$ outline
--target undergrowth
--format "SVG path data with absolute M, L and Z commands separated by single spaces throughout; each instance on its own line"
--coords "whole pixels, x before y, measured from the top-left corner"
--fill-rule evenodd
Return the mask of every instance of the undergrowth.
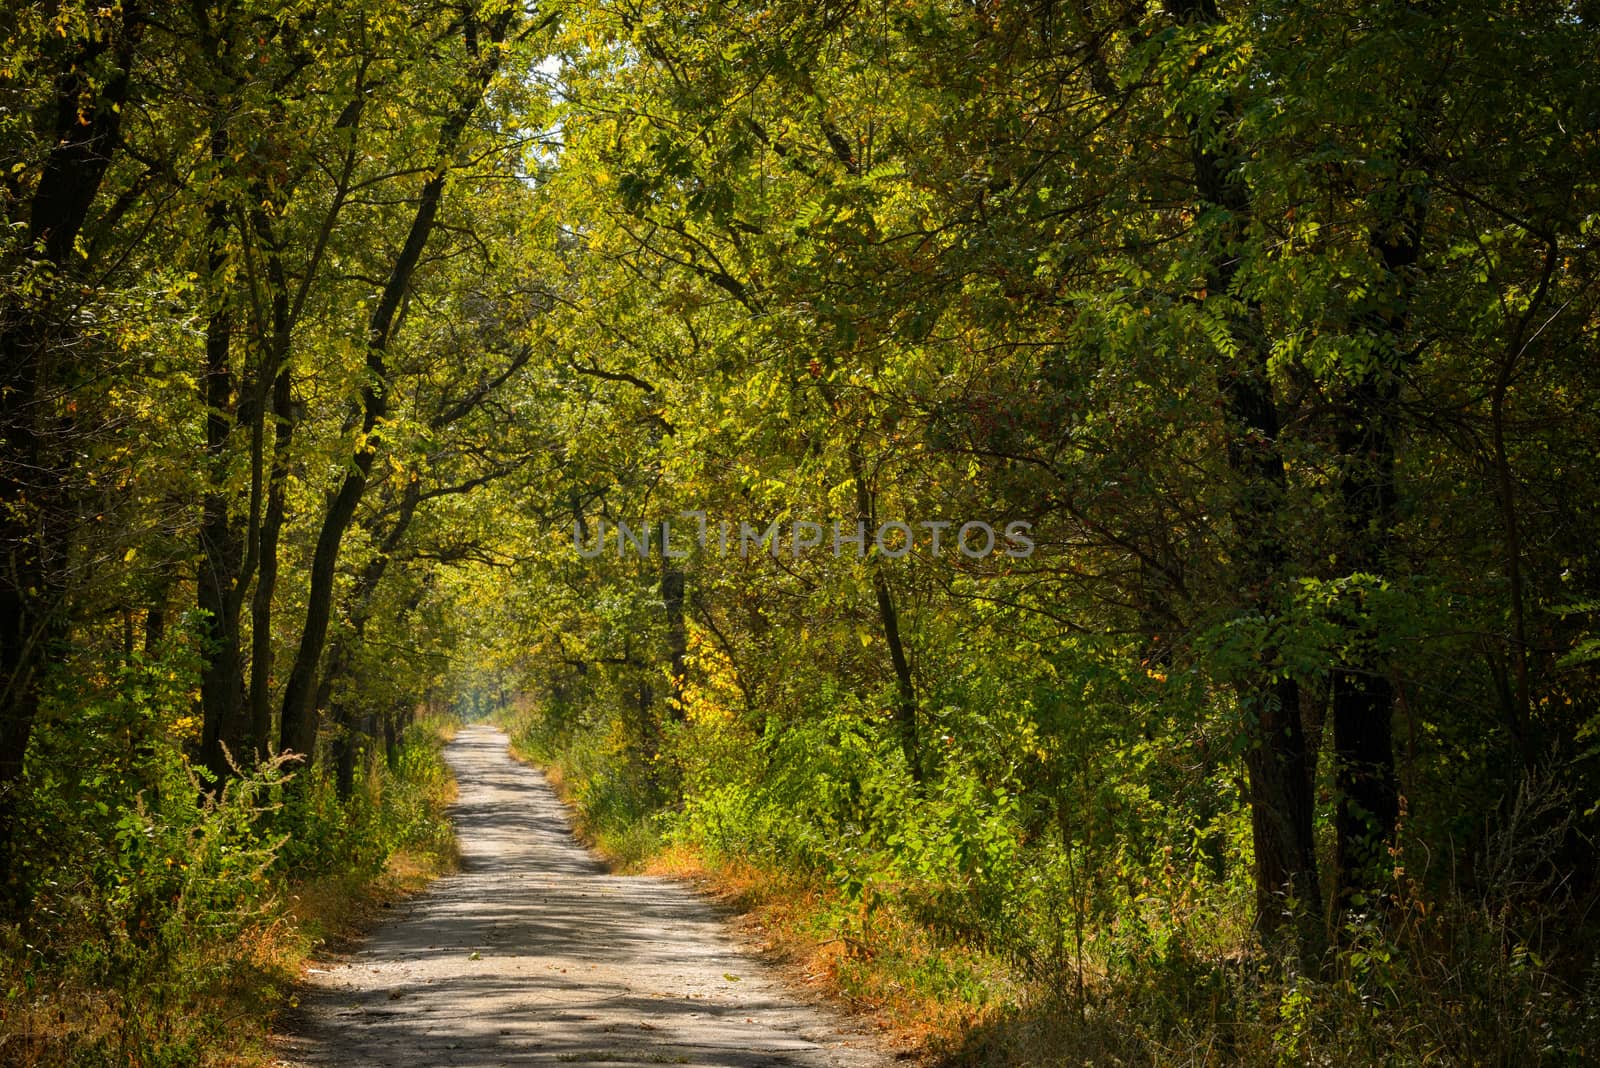
M 326 779 L 304 781 L 294 760 L 273 759 L 216 788 L 192 770 L 184 754 L 188 722 L 152 725 L 150 708 L 185 708 L 149 689 L 168 672 L 154 665 L 130 670 L 124 686 L 101 689 L 118 696 L 76 705 L 74 717 L 41 724 L 31 751 L 20 884 L 29 898 L 23 922 L 0 927 L 0 1062 L 10 1066 L 95 1066 L 145 1068 L 260 1063 L 268 1057 L 263 1043 L 272 1015 L 290 1003 L 302 965 L 325 941 L 351 936 L 377 904 L 417 887 L 454 862 L 454 843 L 443 809 L 454 793 L 436 725 L 410 727 L 390 767 L 381 758 L 369 764 L 350 800 L 340 803 Z M 129 744 L 128 729 L 146 732 Z
M 1247 827 L 1223 813 L 1207 828 L 1163 827 L 1144 786 L 1096 770 L 1083 777 L 1063 776 L 1053 806 L 1029 808 L 1015 782 L 951 751 L 938 774 L 914 783 L 892 741 L 854 709 L 730 746 L 705 722 L 666 726 L 654 760 L 631 760 L 616 727 L 564 708 L 528 708 L 507 721 L 518 754 L 546 767 L 585 835 L 619 868 L 680 874 L 736 905 L 802 980 L 877 1018 L 929 1063 L 955 1065 L 1279 1065 L 1585 1064 L 1600 1050 L 1600 982 L 1594 962 L 1564 953 L 1557 926 L 1574 918 L 1573 904 L 1528 879 L 1538 850 L 1466 893 L 1410 876 L 1399 853 L 1385 897 L 1352 912 L 1325 959 L 1305 966 L 1259 941 L 1251 928 L 1248 863 L 1218 864 L 1217 848 L 1248 858 Z M 1137 803 L 1146 822 L 1130 828 L 1127 812 Z

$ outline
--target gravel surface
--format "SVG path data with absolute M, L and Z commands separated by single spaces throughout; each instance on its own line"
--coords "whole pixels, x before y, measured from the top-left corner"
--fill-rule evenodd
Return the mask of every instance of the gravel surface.
M 461 790 L 452 812 L 463 856 L 461 869 L 403 907 L 344 962 L 312 970 L 297 1013 L 277 1043 L 282 1064 L 310 1066 L 474 1066 L 672 1064 L 750 1068 L 769 1066 L 876 1068 L 889 1062 L 867 1032 L 787 989 L 770 968 L 737 946 L 724 920 L 686 886 L 663 878 L 613 876 L 573 838 L 566 813 L 538 771 L 511 760 L 503 732 L 478 725 L 462 729 L 445 751 Z

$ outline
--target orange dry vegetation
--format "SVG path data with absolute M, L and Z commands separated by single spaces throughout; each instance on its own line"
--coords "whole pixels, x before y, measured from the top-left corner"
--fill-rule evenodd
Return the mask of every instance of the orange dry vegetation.
M 658 875 L 682 880 L 729 913 L 742 940 L 785 974 L 791 986 L 853 1014 L 865 1016 L 886 1033 L 887 1043 L 905 1058 L 930 1063 L 941 1053 L 959 1047 L 967 1035 L 1000 1011 L 976 1011 L 970 1003 L 928 992 L 910 977 L 935 954 L 947 960 L 962 949 L 931 944 L 927 930 L 882 908 L 871 917 L 871 943 L 846 935 L 823 933 L 841 914 L 860 907 L 847 904 L 842 896 L 788 874 L 767 869 L 738 858 L 713 858 L 685 845 L 668 845 L 639 863 L 606 850 L 606 838 L 587 825 L 572 796 L 574 786 L 559 763 L 534 760 L 513 742 L 510 751 L 517 760 L 538 767 L 569 812 L 579 839 L 598 853 L 613 871 Z M 974 956 L 973 967 L 985 966 Z
M 226 1019 L 226 1045 L 205 1041 L 205 1064 L 222 1068 L 258 1068 L 278 1062 L 265 1043 L 271 1019 L 281 1007 L 295 1005 L 294 987 L 312 960 L 325 953 L 342 951 L 380 918 L 385 909 L 415 893 L 453 866 L 453 858 L 399 851 L 376 877 L 332 876 L 293 885 L 283 908 L 263 923 L 227 943 L 210 947 L 215 958 L 231 961 L 227 979 L 188 999 L 162 1030 L 175 1037 L 200 1018 Z M 60 980 L 33 998 L 12 998 L 0 1003 L 0 1064 L 22 1068 L 46 1068 L 75 1062 L 74 1049 L 115 1045 L 115 1036 L 128 1026 L 128 1004 L 119 992 Z M 24 978 L 0 969 L 0 981 L 21 987 Z
M 820 934 L 826 920 L 847 908 L 842 898 L 788 876 L 739 860 L 710 860 L 693 849 L 675 845 L 655 856 L 645 868 L 648 873 L 685 880 L 719 905 L 737 913 L 736 927 L 747 943 L 779 968 L 794 986 L 855 1014 L 865 1015 L 887 1033 L 888 1044 L 902 1056 L 930 1062 L 941 1051 L 951 1049 L 987 1014 L 975 1013 L 969 1005 L 935 996 L 902 980 L 908 966 L 934 952 L 921 928 L 880 911 L 873 918 L 872 946 L 849 936 Z

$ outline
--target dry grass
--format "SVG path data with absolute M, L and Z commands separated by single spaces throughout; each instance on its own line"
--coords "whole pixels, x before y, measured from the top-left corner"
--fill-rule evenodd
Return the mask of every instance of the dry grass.
M 290 950 L 284 960 L 294 974 L 302 974 L 305 966 L 324 952 L 339 953 L 347 951 L 382 919 L 386 910 L 425 889 L 435 879 L 456 869 L 459 859 L 453 851 L 449 857 L 401 850 L 390 858 L 383 871 L 370 879 L 351 875 L 333 875 L 309 881 L 292 888 L 286 913 L 302 944 Z
M 140 952 L 146 943 L 131 932 L 119 942 L 89 923 L 77 934 L 59 924 L 44 954 L 24 944 L 20 928 L 0 926 L 0 1065 L 21 1068 L 64 1068 L 69 1065 L 151 1068 L 178 1063 L 253 1068 L 277 1063 L 267 1040 L 274 1016 L 296 1003 L 296 990 L 312 960 L 345 952 L 391 908 L 459 864 L 454 839 L 396 851 L 376 874 L 358 870 L 292 882 L 251 905 L 253 918 L 229 938 L 196 929 L 163 935 L 173 947 L 171 958 L 142 960 L 120 980 L 109 971 L 118 953 Z M 444 776 L 429 787 L 428 804 L 438 812 L 456 797 L 455 781 Z
M 272 1018 L 282 1007 L 295 1005 L 294 989 L 315 957 L 346 950 L 393 905 L 418 891 L 453 866 L 453 857 L 401 852 L 376 877 L 330 876 L 291 886 L 287 898 L 265 922 L 227 943 L 211 946 L 183 965 L 196 972 L 214 969 L 225 978 L 162 1009 L 170 1017 L 158 1026 L 169 1040 L 179 1040 L 193 1028 L 203 1064 L 230 1068 L 260 1068 L 276 1062 L 266 1042 Z M 81 1063 L 147 1063 L 135 1053 L 119 1045 L 118 1038 L 130 1025 L 129 1012 L 142 1012 L 149 1027 L 151 1006 L 80 977 L 27 975 L 23 953 L 10 954 L 6 963 L 0 975 L 8 990 L 19 993 L 34 983 L 33 996 L 9 996 L 0 1001 L 0 1065 L 34 1068 Z M 213 1034 L 201 1035 L 201 1020 L 220 1021 Z
M 462 724 L 456 717 L 449 715 L 437 714 L 429 712 L 420 708 L 416 722 L 420 726 L 436 735 L 445 743 L 451 742 Z
M 656 855 L 644 868 L 647 873 L 684 880 L 712 901 L 736 914 L 735 925 L 746 942 L 780 969 L 792 985 L 847 1012 L 869 1018 L 883 1033 L 886 1045 L 901 1059 L 930 1065 L 973 1030 L 987 1022 L 992 1013 L 951 992 L 931 990 L 920 974 L 934 957 L 947 965 L 953 958 L 974 972 L 991 973 L 994 963 L 964 948 L 934 945 L 925 929 L 884 909 L 873 914 L 869 938 L 838 933 L 840 916 L 856 909 L 839 894 L 739 859 L 710 859 L 693 848 L 673 846 Z M 988 977 L 998 984 L 1003 982 L 997 974 Z

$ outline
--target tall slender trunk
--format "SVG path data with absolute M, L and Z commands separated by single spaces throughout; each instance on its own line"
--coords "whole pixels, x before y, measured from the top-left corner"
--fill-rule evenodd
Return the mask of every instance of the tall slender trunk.
M 922 763 L 922 750 L 917 719 L 917 700 L 912 671 L 901 635 L 898 611 L 890 584 L 879 559 L 874 555 L 869 561 L 876 609 L 895 681 L 894 719 L 907 765 L 914 781 L 921 782 L 925 773 Z M 871 489 L 866 478 L 864 461 L 858 444 L 852 443 L 849 455 L 855 491 L 858 521 L 869 538 L 876 527 L 876 514 Z
M 272 334 L 262 376 L 272 376 L 271 410 L 273 425 L 272 459 L 267 480 L 266 502 L 258 534 L 259 561 L 251 605 L 252 645 L 248 701 L 251 738 L 259 756 L 264 756 L 273 735 L 271 692 L 273 657 L 272 611 L 278 573 L 278 549 L 286 512 L 285 496 L 289 472 L 290 451 L 297 418 L 292 396 L 291 335 L 288 284 L 278 249 L 272 248 L 267 256 L 268 279 L 272 289 Z
M 1356 651 L 1338 664 L 1331 677 L 1332 744 L 1336 793 L 1335 902 L 1340 912 L 1353 905 L 1356 893 L 1373 882 L 1395 830 L 1399 807 L 1393 745 L 1393 687 L 1373 646 L 1374 635 L 1362 604 L 1350 605 L 1346 622 L 1352 634 L 1347 644 Z M 1346 513 L 1346 550 L 1341 556 L 1341 569 L 1347 573 L 1383 574 L 1386 542 L 1394 524 L 1394 448 L 1389 409 L 1394 399 L 1392 390 L 1369 381 L 1359 384 L 1350 397 L 1354 410 L 1337 433 L 1337 445 L 1346 462 L 1340 488 Z
M 1412 177 L 1388 192 L 1396 203 L 1374 226 L 1373 245 L 1384 270 L 1383 307 L 1365 318 L 1378 349 L 1368 371 L 1349 387 L 1335 437 L 1341 461 L 1340 490 L 1345 512 L 1345 542 L 1340 564 L 1345 574 L 1386 574 L 1388 550 L 1398 521 L 1396 474 L 1397 405 L 1407 327 L 1412 274 L 1419 260 L 1426 201 L 1422 182 Z M 1351 635 L 1343 645 L 1354 652 L 1337 665 L 1332 677 L 1332 717 L 1336 786 L 1336 902 L 1341 909 L 1349 907 L 1383 866 L 1397 827 L 1399 798 L 1393 743 L 1394 690 L 1379 652 L 1366 606 L 1354 603 L 1346 613 Z M 1396 173 L 1412 174 L 1408 140 L 1403 140 Z
M 147 657 L 153 655 L 163 641 L 166 626 L 168 586 L 164 584 L 157 589 L 154 601 L 146 612 L 143 637 L 143 651 Z
M 203 663 L 199 700 L 202 720 L 201 761 L 220 782 L 231 774 L 230 760 L 241 760 L 246 729 L 240 615 L 245 550 L 241 533 L 229 510 L 230 495 L 226 483 L 229 438 L 240 415 L 231 366 L 233 315 L 226 292 L 228 205 L 218 198 L 207 208 L 207 300 L 212 305 L 206 328 L 205 363 L 200 385 L 207 412 L 205 422 L 205 454 L 211 485 L 204 496 L 198 537 L 197 606 L 204 615 L 201 637 Z M 212 161 L 227 160 L 228 140 L 222 116 L 217 117 L 212 134 Z
M 400 763 L 400 740 L 398 731 L 399 709 L 391 709 L 381 715 L 385 759 L 388 769 L 392 772 L 398 772 Z
M 317 727 L 315 695 L 318 681 L 318 669 L 326 641 L 340 544 L 364 491 L 375 457 L 375 447 L 364 444 L 358 449 L 341 487 L 332 499 L 317 541 L 311 569 L 307 611 L 298 652 L 285 687 L 280 734 L 280 750 L 302 754 L 308 764 L 314 762 Z M 383 384 L 374 384 L 365 388 L 367 417 L 363 420 L 363 441 L 368 439 L 374 426 L 387 410 Z
M 1314 803 L 1297 679 L 1263 670 L 1235 684 L 1251 731 L 1246 759 L 1255 861 L 1254 884 L 1258 929 L 1271 938 L 1290 925 L 1302 960 L 1319 956 L 1322 948 L 1321 897 L 1313 834 Z M 1279 529 L 1287 481 L 1279 436 L 1281 430 L 1270 380 L 1267 348 L 1257 307 L 1249 305 L 1229 323 L 1237 353 L 1218 373 L 1224 406 L 1227 462 L 1241 489 L 1233 507 L 1234 551 L 1240 585 L 1250 593 L 1251 607 L 1264 615 L 1276 613 L 1280 606 L 1287 553 Z M 1252 201 L 1240 169 L 1240 150 L 1217 131 L 1215 118 L 1209 122 L 1186 116 L 1196 191 L 1202 203 L 1223 209 L 1228 214 L 1207 279 L 1207 292 L 1227 294 L 1232 286 L 1243 254 Z M 1178 21 L 1206 25 L 1223 21 L 1214 0 L 1177 0 L 1168 5 Z M 1264 661 L 1276 659 L 1272 650 L 1264 650 Z
M 350 626 L 334 640 L 329 651 L 317 702 L 318 709 L 328 708 L 337 730 L 332 745 L 336 768 L 336 788 L 340 799 L 348 799 L 352 790 L 356 751 L 359 747 L 356 728 L 357 708 L 346 696 L 330 702 L 333 685 L 349 672 L 353 652 L 362 639 L 371 616 L 372 602 L 392 558 L 403 540 L 421 501 L 421 482 L 414 480 L 406 484 L 394 522 L 379 544 L 378 551 L 362 571 L 351 592 L 347 607 Z M 414 599 L 399 615 L 407 615 L 418 601 Z
M 1321 896 L 1313 833 L 1314 801 L 1311 765 L 1301 715 L 1301 686 L 1290 676 L 1275 678 L 1265 672 L 1237 684 L 1238 696 L 1252 730 L 1246 760 L 1255 867 L 1254 882 L 1258 928 L 1269 937 L 1291 924 L 1303 960 L 1321 955 Z M 1231 428 L 1227 451 L 1229 464 L 1243 487 L 1233 513 L 1241 584 L 1254 591 L 1252 608 L 1264 615 L 1276 611 L 1287 554 L 1279 538 L 1278 521 L 1287 480 L 1278 443 L 1279 426 L 1262 359 L 1247 371 L 1230 376 L 1225 391 Z M 1273 650 L 1264 650 L 1263 660 L 1275 660 Z
M 1506 440 L 1506 409 L 1510 387 L 1529 341 L 1529 330 L 1538 315 L 1542 314 L 1558 258 L 1559 244 L 1553 239 L 1548 240 L 1539 282 L 1525 312 L 1515 324 L 1496 373 L 1491 392 L 1490 419 L 1493 471 L 1503 539 L 1504 563 L 1508 585 L 1508 611 L 1511 630 L 1508 647 L 1513 679 L 1501 683 L 1502 701 L 1509 730 L 1517 746 L 1525 771 L 1534 768 L 1542 749 L 1532 721 L 1532 688 L 1526 616 L 1526 598 L 1521 527 L 1517 502 L 1516 482 Z
M 208 207 L 206 280 L 209 311 L 202 390 L 207 407 L 205 456 L 210 470 L 210 486 L 202 504 L 197 602 L 204 615 L 201 704 L 202 718 L 201 760 L 219 780 L 263 754 L 265 740 L 250 712 L 245 671 L 246 657 L 242 619 L 246 594 L 260 560 L 265 423 L 272 357 L 287 300 L 276 245 L 262 225 L 269 202 L 281 196 L 256 184 L 243 200 L 256 205 L 249 211 L 273 269 L 273 322 L 248 322 L 244 348 L 255 353 L 246 371 L 235 377 L 232 368 L 234 339 L 238 331 L 231 291 L 229 242 L 235 202 L 220 185 Z M 240 84 L 231 53 L 236 27 L 230 10 L 216 23 L 197 10 L 204 45 L 216 64 L 217 95 L 211 100 L 210 157 L 216 181 L 236 176 L 232 150 L 232 113 Z M 250 474 L 247 513 L 239 519 L 228 508 L 234 495 L 228 483 L 230 440 L 239 428 L 247 431 Z M 252 641 L 259 652 L 259 630 Z M 235 234 L 242 246 L 247 235 Z
M 389 411 L 389 388 L 386 356 L 403 298 L 435 224 L 448 175 L 462 135 L 498 65 L 499 47 L 514 15 L 513 8 L 499 15 L 491 28 L 489 47 L 477 53 L 479 27 L 470 18 L 467 29 L 469 47 L 478 59 L 473 85 L 442 126 L 436 148 L 437 168 L 422 189 L 407 237 L 368 322 L 366 340 L 367 384 L 362 388 L 359 444 L 338 490 L 332 495 L 316 543 L 310 571 L 306 615 L 297 654 L 285 686 L 280 737 L 282 750 L 302 753 L 309 763 L 315 759 L 317 675 L 327 637 L 338 558 L 342 542 L 366 488 L 378 449 L 373 431 Z
M 265 210 L 252 211 L 253 226 L 267 252 L 266 271 L 272 297 L 270 334 L 262 369 L 263 383 L 270 377 L 273 430 L 272 460 L 266 481 L 266 500 L 258 531 L 258 575 L 251 602 L 252 649 L 248 699 L 251 734 L 259 755 L 264 755 L 275 737 L 271 694 L 274 662 L 273 605 L 279 568 L 278 550 L 286 515 L 286 491 L 293 438 L 299 414 L 293 399 L 293 332 L 326 253 L 337 219 L 346 203 L 359 158 L 357 131 L 369 95 L 367 87 L 368 57 L 363 57 L 354 75 L 355 96 L 334 122 L 334 129 L 347 137 L 343 162 L 333 193 L 292 299 L 282 256 L 282 245 Z
M 333 741 L 333 755 L 337 796 L 342 800 L 347 800 L 353 795 L 356 758 L 362 747 L 363 738 L 359 737 L 356 725 L 357 714 L 353 705 L 347 700 L 342 699 L 332 704 L 332 719 L 339 729 Z M 333 670 L 331 663 L 329 670 Z
M 44 286 L 44 295 L 7 294 L 0 305 L 0 907 L 20 908 L 22 891 L 13 861 L 17 813 L 26 754 L 39 706 L 41 673 L 64 625 L 67 591 L 58 556 L 66 534 L 55 504 L 60 493 L 60 468 L 51 437 L 60 431 L 47 423 L 44 398 L 57 380 L 56 362 L 69 363 L 81 349 L 56 332 L 70 333 L 72 325 L 57 323 L 47 295 L 61 277 L 75 273 L 81 263 L 74 249 L 117 147 L 135 52 L 147 18 L 143 4 L 129 0 L 122 5 L 120 26 L 78 44 L 61 58 L 42 120 L 50 132 L 44 163 L 27 209 L 26 255 Z M 8 273 L 22 264 L 7 262 Z
M 659 588 L 663 602 L 666 620 L 666 640 L 670 689 L 668 705 L 669 713 L 675 720 L 683 720 L 686 714 L 684 703 L 686 675 L 687 633 L 685 610 L 686 574 L 676 560 L 667 558 L 663 552 Z
M 888 651 L 895 682 L 894 719 L 904 755 L 913 779 L 921 783 L 925 772 L 922 763 L 922 748 L 919 736 L 917 699 L 913 675 L 901 634 L 899 616 L 892 589 L 880 559 L 874 555 L 869 563 L 879 625 Z M 849 457 L 856 496 L 858 520 L 869 533 L 876 529 L 872 492 L 867 480 L 859 442 L 851 442 Z M 822 121 L 824 135 L 836 159 L 852 176 L 861 174 L 861 163 L 845 139 L 825 117 Z M 837 408 L 837 394 L 824 378 L 821 383 L 822 394 L 832 407 Z

